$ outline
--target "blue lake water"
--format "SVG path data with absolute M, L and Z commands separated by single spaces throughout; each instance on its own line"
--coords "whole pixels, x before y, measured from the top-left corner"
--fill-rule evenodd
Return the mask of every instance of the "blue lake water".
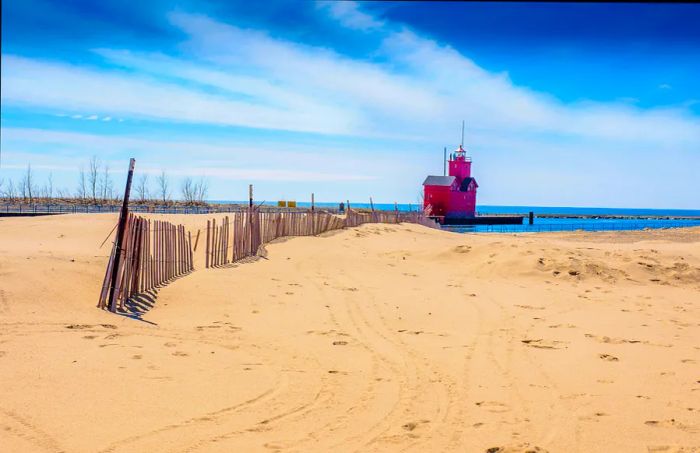
M 700 210 L 660 209 L 591 208 L 573 207 L 506 206 L 494 206 L 482 205 L 477 207 L 479 215 L 498 214 L 520 214 L 526 217 L 530 210 L 535 213 L 535 220 L 533 225 L 529 225 L 525 217 L 523 225 L 487 225 L 442 227 L 447 230 L 458 232 L 499 232 L 508 233 L 523 232 L 574 231 L 578 230 L 595 231 L 635 230 L 665 228 L 676 228 L 700 226 Z M 573 215 L 602 216 L 642 216 L 641 218 L 626 219 L 566 218 Z M 419 210 L 420 206 L 416 204 L 397 204 L 400 211 Z M 378 210 L 394 210 L 394 204 L 375 203 L 374 208 Z M 643 216 L 655 217 L 675 216 L 699 217 L 696 219 L 669 219 L 643 218 Z M 339 203 L 315 203 L 318 208 L 338 208 Z M 370 208 L 370 203 L 357 203 L 351 202 L 351 207 L 366 209 Z M 557 215 L 562 217 L 550 218 L 540 218 L 536 214 Z M 310 207 L 310 202 L 298 202 L 297 207 Z M 247 203 L 243 201 L 220 201 L 220 203 Z M 276 202 L 266 202 L 267 205 L 276 205 Z
M 630 216 L 677 216 L 700 217 L 700 209 L 695 210 L 683 209 L 645 209 L 586 207 L 553 207 L 531 206 L 504 206 L 478 205 L 477 210 L 480 215 L 497 214 L 519 214 L 526 215 L 531 211 L 536 214 L 581 215 L 607 215 Z M 419 210 L 421 206 L 417 204 L 397 204 L 399 211 Z M 374 208 L 378 210 L 394 210 L 394 203 L 375 203 Z M 318 202 L 314 204 L 320 208 L 338 208 L 339 202 Z M 360 209 L 368 209 L 372 206 L 368 203 L 358 203 L 350 201 L 350 206 Z M 247 201 L 228 201 L 214 200 L 210 203 L 226 203 L 247 204 Z M 297 207 L 311 207 L 311 202 L 297 202 Z M 264 205 L 277 205 L 275 201 L 269 202 L 265 201 Z
M 673 219 L 585 219 L 560 218 L 534 218 L 534 225 L 529 225 L 526 218 L 523 225 L 489 225 L 457 226 L 453 227 L 443 226 L 443 229 L 456 232 L 496 232 L 505 233 L 528 232 L 567 231 L 613 231 L 692 227 L 700 227 L 700 219 L 695 220 Z

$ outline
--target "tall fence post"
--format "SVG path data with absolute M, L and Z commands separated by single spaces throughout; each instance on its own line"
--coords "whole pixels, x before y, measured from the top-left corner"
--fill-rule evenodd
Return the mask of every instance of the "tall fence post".
M 315 221 L 315 206 L 314 193 L 311 193 L 311 218 L 312 230 L 311 235 L 315 235 L 316 234 Z
M 210 222 L 208 219 L 207 221 L 206 238 L 205 259 L 205 267 L 208 268 L 210 267 Z
M 253 217 L 252 219 L 253 211 L 253 186 L 251 183 L 249 186 L 249 202 L 248 215 L 250 243 L 250 256 L 254 255 L 255 251 L 253 248 L 254 247 L 253 240 Z
M 119 275 L 121 255 L 124 237 L 124 232 L 128 216 L 128 206 L 131 186 L 135 164 L 135 159 L 131 158 L 130 160 L 124 196 L 116 235 L 114 259 L 112 265 L 111 279 L 109 295 L 109 307 L 110 311 L 115 311 L 116 307 L 116 298 L 115 289 Z

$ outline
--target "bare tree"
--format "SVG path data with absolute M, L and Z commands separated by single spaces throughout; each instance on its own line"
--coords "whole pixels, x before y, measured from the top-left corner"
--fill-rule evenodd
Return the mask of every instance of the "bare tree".
M 159 196 L 163 203 L 167 203 L 171 195 L 169 187 L 169 182 L 166 174 L 163 170 L 159 176 L 158 175 L 157 181 L 159 192 Z
M 16 195 L 15 187 L 13 182 L 12 179 L 8 178 L 7 184 L 4 189 L 1 193 L 2 196 L 12 202 L 15 199 Z
M 99 162 L 96 156 L 93 155 L 89 163 L 88 184 L 91 195 L 94 202 L 97 200 L 99 179 Z
M 53 187 L 53 181 L 52 172 L 50 172 L 47 179 L 46 190 L 46 198 L 50 200 L 52 199 L 53 195 L 54 188 Z
M 207 179 L 202 176 L 195 185 L 195 197 L 196 201 L 200 202 L 204 202 L 207 196 L 209 187 L 209 183 Z
M 21 191 L 23 199 L 28 199 L 30 203 L 33 201 L 33 194 L 34 188 L 33 173 L 31 169 L 31 164 L 28 164 L 26 172 L 21 181 Z
M 139 200 L 143 202 L 149 199 L 150 195 L 148 185 L 148 178 L 147 174 L 142 174 L 139 178 L 136 185 L 136 192 Z
M 87 186 L 86 175 L 83 167 L 81 166 L 80 168 L 78 185 L 77 190 L 77 197 L 84 201 L 87 196 Z
M 188 203 L 203 202 L 207 195 L 208 189 L 208 182 L 203 176 L 196 182 L 189 177 L 188 177 L 183 180 L 181 188 L 183 200 Z
M 195 200 L 195 183 L 193 183 L 192 178 L 188 177 L 183 180 L 181 188 L 182 196 L 183 200 L 187 203 L 193 203 Z
M 109 165 L 105 163 L 104 168 L 103 175 L 100 181 L 101 198 L 105 201 L 112 198 L 113 192 L 113 182 L 110 175 L 109 170 Z

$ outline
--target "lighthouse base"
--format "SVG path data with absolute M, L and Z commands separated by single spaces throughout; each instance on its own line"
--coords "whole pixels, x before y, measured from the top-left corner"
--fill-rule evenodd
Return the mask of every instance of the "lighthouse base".
M 442 225 L 508 225 L 523 224 L 523 216 L 486 216 L 464 217 L 436 216 L 430 217 Z

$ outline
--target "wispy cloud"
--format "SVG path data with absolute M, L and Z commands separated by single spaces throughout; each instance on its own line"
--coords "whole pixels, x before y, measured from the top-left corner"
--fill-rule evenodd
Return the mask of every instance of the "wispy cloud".
M 183 45 L 188 54 L 187 60 L 166 55 L 145 54 L 127 50 L 99 49 L 95 51 L 113 64 L 121 65 L 130 71 L 95 69 L 9 55 L 3 56 L 2 102 L 63 110 L 95 111 L 100 114 L 295 131 L 370 137 L 399 137 L 441 141 L 464 118 L 471 130 L 490 131 L 494 134 L 548 134 L 631 143 L 684 144 L 700 142 L 700 127 L 687 111 L 679 109 L 641 109 L 627 103 L 587 103 L 565 104 L 550 96 L 514 85 L 505 74 L 490 73 L 453 49 L 406 29 L 378 22 L 373 25 L 382 32 L 376 47 L 381 62 L 357 61 L 324 48 L 311 47 L 269 37 L 266 33 L 225 24 L 200 15 L 172 13 L 169 19 L 189 37 Z M 323 6 L 334 20 L 341 20 L 333 6 Z M 360 12 L 356 4 L 350 3 L 341 10 Z
M 27 128 L 4 128 L 1 140 L 5 162 L 4 168 L 25 168 L 28 161 L 49 160 L 50 164 L 35 167 L 50 169 L 75 171 L 80 163 L 79 158 L 94 155 L 116 167 L 123 161 L 122 153 L 126 150 L 139 161 L 139 172 L 156 174 L 163 169 L 165 163 L 169 173 L 176 175 L 202 174 L 225 179 L 259 180 L 284 182 L 293 181 L 365 181 L 378 178 L 376 170 L 366 169 L 362 171 L 363 163 L 361 159 L 347 155 L 350 149 L 341 147 L 301 146 L 291 144 L 280 154 L 274 144 L 251 141 L 232 145 L 223 140 L 193 139 L 196 141 L 155 139 L 132 136 L 108 136 L 86 133 L 55 131 Z M 51 158 L 47 158 L 32 150 L 52 148 Z M 262 166 L 260 156 L 276 156 Z M 390 159 L 386 156 L 377 156 L 377 161 L 385 165 Z M 195 154 L 200 157 L 194 163 L 189 158 Z M 72 166 L 66 166 L 65 160 L 77 162 Z M 346 172 L 346 168 L 355 168 L 360 171 Z M 289 162 L 295 162 L 293 170 L 289 168 Z
M 332 17 L 344 26 L 348 28 L 359 30 L 367 30 L 378 29 L 385 25 L 383 21 L 378 20 L 373 16 L 362 11 L 357 3 L 352 1 L 319 1 L 316 3 L 318 9 L 324 10 Z
M 158 169 L 158 158 L 180 172 L 175 156 L 196 155 L 198 162 L 188 170 L 192 173 L 207 171 L 225 178 L 263 178 L 295 181 L 374 180 L 396 185 L 398 193 L 412 192 L 433 159 L 426 154 L 430 148 L 457 141 L 460 120 L 467 120 L 468 144 L 483 152 L 485 167 L 496 162 L 517 162 L 518 172 L 492 167 L 482 193 L 527 185 L 529 176 L 517 174 L 523 165 L 536 172 L 530 157 L 556 159 L 561 181 L 573 179 L 578 171 L 589 175 L 585 183 L 607 190 L 611 181 L 587 155 L 621 155 L 626 163 L 638 153 L 696 152 L 700 147 L 700 122 L 689 104 L 671 108 L 641 108 L 629 98 L 613 102 L 567 102 L 513 83 L 506 73 L 490 72 L 452 47 L 425 36 L 405 26 L 378 19 L 353 2 L 319 2 L 316 11 L 374 46 L 363 58 L 352 57 L 328 47 L 307 45 L 271 35 L 264 30 L 245 28 L 198 14 L 172 12 L 166 18 L 184 37 L 174 52 L 154 53 L 135 48 L 95 48 L 94 52 L 105 64 L 92 66 L 2 54 L 2 105 L 26 107 L 82 120 L 100 120 L 117 129 L 125 119 L 149 120 L 174 127 L 181 123 L 288 131 L 341 139 L 393 139 L 385 149 L 398 157 L 392 160 L 377 150 L 388 141 L 376 140 L 371 161 L 352 148 L 283 143 L 258 145 L 236 138 L 227 144 L 200 138 L 189 142 L 145 140 L 141 138 L 29 132 L 3 130 L 3 148 L 31 152 L 42 143 L 54 150 L 80 150 L 84 155 L 94 148 L 117 154 L 120 150 L 139 153 L 147 171 Z M 266 171 L 260 170 L 260 156 L 278 156 Z M 616 171 L 627 171 L 630 167 L 621 165 Z M 86 122 L 81 127 L 97 127 Z

